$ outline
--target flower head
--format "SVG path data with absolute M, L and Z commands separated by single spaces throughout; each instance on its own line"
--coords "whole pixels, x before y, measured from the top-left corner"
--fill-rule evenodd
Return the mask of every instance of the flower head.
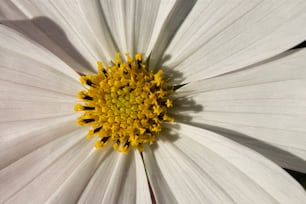
M 34 1 L 12 0 L 0 2 L 0 65 L 1 70 L 0 81 L 0 114 L 0 203 L 213 203 L 305 203 L 306 197 L 304 190 L 283 168 L 306 173 L 305 101 L 306 73 L 305 49 L 289 50 L 306 39 L 306 1 L 285 1 L 159 0 L 96 0 Z

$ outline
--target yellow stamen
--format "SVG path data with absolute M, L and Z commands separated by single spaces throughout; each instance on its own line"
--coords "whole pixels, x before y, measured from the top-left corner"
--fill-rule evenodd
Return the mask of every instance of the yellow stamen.
M 81 77 L 80 82 L 87 87 L 87 90 L 83 90 L 78 93 L 78 97 L 83 102 L 75 105 L 75 111 L 82 111 L 85 113 L 76 121 L 79 125 L 83 126 L 87 125 L 92 127 L 85 138 L 90 139 L 96 136 L 95 148 L 101 148 L 111 142 L 114 149 L 120 152 L 127 153 L 131 149 L 137 149 L 143 152 L 145 143 L 153 144 L 162 129 L 162 123 L 166 121 L 173 121 L 173 119 L 167 115 L 168 108 L 172 107 L 172 100 L 167 97 L 174 91 L 169 89 L 166 82 L 163 77 L 163 73 L 160 69 L 156 74 L 148 70 L 141 54 L 136 54 L 133 59 L 130 55 L 126 54 L 127 61 L 122 62 L 120 54 L 117 52 L 113 65 L 104 67 L 102 62 L 97 62 L 98 68 L 98 73 L 94 75 L 90 74 Z

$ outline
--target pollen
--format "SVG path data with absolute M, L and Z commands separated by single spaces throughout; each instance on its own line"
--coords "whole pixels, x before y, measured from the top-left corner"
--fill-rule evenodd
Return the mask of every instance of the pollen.
M 172 100 L 168 97 L 173 93 L 173 89 L 168 87 L 162 69 L 155 73 L 147 68 L 147 64 L 143 60 L 142 54 L 136 54 L 133 59 L 128 53 L 123 61 L 121 56 L 118 52 L 113 63 L 104 67 L 102 62 L 97 62 L 98 69 L 98 73 L 85 75 L 80 77 L 80 81 L 86 89 L 79 92 L 77 96 L 80 101 L 73 110 L 84 113 L 77 119 L 77 123 L 82 126 L 88 126 L 90 127 L 86 137 L 88 139 L 96 138 L 94 146 L 98 149 L 110 144 L 116 150 L 120 152 L 127 153 L 132 149 L 137 149 L 142 152 L 144 149 L 144 144 L 153 144 L 156 140 L 162 130 L 162 126 L 163 122 L 170 122 L 174 119 L 168 115 L 168 109 L 172 107 Z

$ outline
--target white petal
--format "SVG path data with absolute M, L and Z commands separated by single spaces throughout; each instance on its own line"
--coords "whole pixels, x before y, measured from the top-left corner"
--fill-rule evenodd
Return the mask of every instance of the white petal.
M 83 128 L 69 133 L 62 134 L 61 137 L 39 148 L 15 162 L 0 171 L 0 175 L 1 185 L 6 187 L 0 188 L 1 196 L 1 202 L 6 201 L 9 203 L 44 203 L 52 193 L 56 191 L 58 186 L 66 180 L 74 170 L 86 157 L 93 145 L 83 137 L 87 130 Z M 18 147 L 16 147 L 14 151 L 18 151 Z
M 150 49 L 156 40 L 158 31 L 159 31 L 165 17 L 165 15 L 169 11 L 163 7 L 170 3 L 167 1 L 162 1 L 158 0 L 154 1 L 146 0 L 147 1 L 139 0 L 131 0 L 127 1 L 115 0 L 101 0 L 100 3 L 105 17 L 112 34 L 120 52 L 124 54 L 124 53 L 128 52 L 131 54 L 135 54 L 136 52 L 145 53 L 148 55 L 150 54 Z
M 78 203 L 146 203 L 150 203 L 150 195 L 144 168 L 139 152 L 130 152 L 127 156 L 114 151 L 113 151 L 107 155 L 95 174 L 92 178 L 81 197 Z
M 190 0 L 186 1 L 182 0 L 170 0 L 168 1 L 162 1 L 163 5 L 161 5 L 158 17 L 156 23 L 159 32 L 153 45 L 152 52 L 150 56 L 150 68 L 155 70 L 160 68 L 162 62 L 167 60 L 172 57 L 169 55 L 164 55 L 165 50 L 169 45 L 176 33 L 178 29 L 185 20 L 194 6 L 197 0 Z M 167 66 L 162 68 L 168 68 Z
M 150 148 L 146 147 L 145 146 L 145 150 L 143 154 L 144 156 L 144 160 L 145 166 L 150 184 L 153 192 L 154 198 L 156 202 L 161 204 L 166 203 L 173 203 L 173 204 L 177 203 L 176 197 L 164 176 L 164 174 L 161 170 L 157 163 L 154 154 L 153 156 L 153 152 Z
M 101 6 L 102 10 L 110 29 L 116 43 L 121 53 L 125 53 L 128 52 L 132 54 L 134 53 L 133 47 L 134 41 L 134 16 L 135 10 L 136 4 L 135 6 L 136 1 L 128 1 L 112 0 L 110 1 L 100 1 Z
M 134 152 L 135 156 L 136 176 L 136 202 L 134 203 L 141 204 L 148 204 L 152 203 L 150 192 L 149 188 L 148 181 L 145 169 L 143 160 L 138 152 Z
M 0 120 L 11 121 L 15 119 L 21 120 L 55 116 L 69 114 L 73 113 L 73 105 L 75 101 L 77 93 L 82 87 L 78 81 L 79 75 L 49 52 L 40 47 L 33 44 L 23 36 L 4 26 L 0 26 L 0 39 L 1 43 L 0 48 L 0 68 L 1 74 L 0 79 L 1 103 L 0 107 L 3 114 L 8 116 Z
M 77 117 L 73 110 L 77 91 L 82 88 L 78 81 L 78 76 L 76 72 L 71 69 L 56 57 L 43 48 L 34 44 L 23 36 L 2 25 L 0 27 L 0 69 L 1 73 L 0 78 L 0 101 L 1 117 L 0 121 L 1 141 L 1 151 L 5 151 L 7 154 L 1 154 L 1 168 L 38 147 L 64 134 L 77 128 L 74 121 Z
M 69 67 L 58 58 L 51 53 L 47 50 L 25 36 L 16 32 L 15 30 L 11 29 L 4 25 L 0 24 L 0 41 L 1 55 L 1 60 L 5 60 L 3 58 L 8 58 L 6 63 L 10 62 L 13 66 L 15 62 L 16 64 L 20 63 L 15 59 L 13 61 L 7 61 L 12 58 L 17 58 L 23 56 L 23 58 L 31 59 L 38 62 L 35 63 L 40 63 L 50 68 L 54 71 L 64 74 L 76 80 L 78 79 L 78 74 Z M 24 71 L 28 71 L 26 68 Z M 31 71 L 33 70 L 28 70 Z
M 197 1 L 191 12 L 175 35 L 165 53 L 163 61 L 168 60 L 162 66 L 171 68 L 168 74 L 183 74 L 183 77 L 177 77 L 174 82 L 179 83 L 183 83 L 210 77 L 236 70 L 274 56 L 296 45 L 305 40 L 306 36 L 306 28 L 304 24 L 306 20 L 306 2 L 302 0 L 300 1 L 283 0 L 277 1 L 267 1 L 255 0 L 245 1 L 241 0 L 229 1 L 220 0 L 206 1 Z
M 180 98 L 185 105 L 185 110 L 181 110 L 182 117 L 177 118 L 201 127 L 206 127 L 221 131 L 239 142 L 253 146 L 257 150 L 284 167 L 306 172 L 306 139 L 305 135 L 306 109 L 306 94 L 305 90 L 306 84 L 306 48 L 299 51 L 292 51 L 280 56 L 275 60 L 237 72 L 230 74 L 189 84 L 178 90 L 178 96 L 186 96 L 186 98 Z M 187 103 L 193 104 L 192 107 L 186 107 Z M 198 106 L 198 111 L 193 108 Z
M 186 125 L 179 124 L 179 129 L 174 129 L 177 135 L 176 136 L 164 135 L 152 149 L 153 157 L 146 157 L 147 153 L 144 154 L 145 164 L 150 163 L 149 167 L 155 164 L 160 170 L 163 177 L 155 177 L 155 173 L 154 169 L 146 168 L 154 190 L 164 186 L 155 186 L 154 179 L 162 179 L 166 182 L 179 203 L 304 203 L 306 196 L 305 192 L 301 186 L 283 170 L 273 163 L 253 151 L 212 132 Z M 161 195 L 155 194 L 156 198 Z
M 0 15 L 0 19 L 1 23 L 5 24 L 4 22 L 7 20 L 12 19 L 10 20 L 15 20 L 24 18 L 25 20 L 26 16 L 20 9 L 19 11 L 18 7 L 11 1 L 3 1 L 0 6 L 0 11 L 1 9 Z
M 70 39 L 70 35 L 78 35 L 78 40 L 71 39 L 72 45 L 78 48 L 78 41 L 82 41 L 83 46 L 87 49 L 86 53 L 79 49 L 77 49 L 85 58 L 87 60 L 96 67 L 96 61 L 101 60 L 105 62 L 113 58 L 115 49 L 113 41 L 111 39 L 111 35 L 103 19 L 100 19 L 102 23 L 96 28 L 92 28 L 96 25 L 92 23 L 96 21 L 91 18 L 86 18 L 90 15 L 85 14 L 89 12 L 96 13 L 94 18 L 98 18 L 102 17 L 101 12 L 100 6 L 98 4 L 98 0 L 94 3 L 88 3 L 88 1 L 82 0 L 74 1 L 76 0 L 66 0 L 58 2 L 58 1 L 51 0 L 50 2 L 52 6 L 64 19 L 66 25 L 62 24 L 61 28 L 62 28 Z M 91 58 L 85 57 L 90 53 L 94 58 L 94 60 L 90 60 Z M 100 32 L 96 33 L 98 28 L 101 28 Z M 99 11 L 93 7 L 98 6 Z M 86 9 L 85 7 L 86 1 L 87 2 Z M 60 22 L 57 23 L 61 26 Z
M 128 31 L 132 33 L 134 44 L 130 47 L 134 48 L 132 52 L 136 52 L 145 53 L 147 57 L 151 51 L 150 44 L 154 44 L 157 36 L 153 36 L 160 31 L 160 24 L 157 22 L 163 18 L 160 16 L 167 12 L 162 9 L 168 1 L 162 1 L 158 0 L 154 1 L 147 0 L 145 1 L 141 0 L 137 0 L 135 4 L 136 4 L 135 8 L 134 21 L 132 28 L 134 28 L 134 31 Z
M 28 120 L 8 122 L 4 122 L 0 123 L 0 129 L 1 133 L 0 138 L 0 169 L 6 166 L 32 151 L 37 149 L 51 141 L 61 137 L 79 128 L 75 123 L 75 117 L 68 116 L 64 117 L 59 117 L 43 119 L 35 120 Z
M 5 25 L 15 30 L 15 31 L 23 34 L 36 43 L 44 47 L 50 51 L 71 67 L 81 71 L 87 70 L 83 68 L 90 68 L 90 66 L 86 60 L 82 57 L 65 36 L 61 28 L 58 27 L 55 23 L 50 20 L 43 17 L 38 17 L 33 19 L 29 19 L 18 7 L 10 1 L 5 1 L 0 5 L 0 9 L 3 11 L 0 22 Z M 50 35 L 51 31 L 47 32 L 41 29 L 40 29 L 39 25 L 43 23 L 53 28 L 52 35 Z
M 102 60 L 106 63 L 110 61 L 114 58 L 115 54 L 118 50 L 117 49 L 112 35 L 105 19 L 105 17 L 102 11 L 101 4 L 102 3 L 98 0 L 89 1 L 85 0 L 78 0 L 78 2 L 79 6 L 90 29 L 91 29 L 95 36 L 97 42 L 95 43 L 99 44 L 100 48 L 97 48 L 97 52 L 99 52 L 103 54 L 103 58 L 100 59 Z
M 106 148 L 108 149 L 103 149 L 103 151 L 98 151 L 95 149 L 92 150 L 85 160 L 80 163 L 79 167 L 77 167 L 60 187 L 53 194 L 48 200 L 47 203 L 76 203 L 91 178 L 100 164 L 102 160 L 105 156 L 108 156 L 109 150 L 112 148 Z
M 80 8 L 79 2 L 67 0 L 58 2 L 56 1 L 26 1 L 14 0 L 12 1 L 17 9 L 11 9 L 19 14 L 21 11 L 26 18 L 21 18 L 17 17 L 13 18 L 6 17 L 4 23 L 35 40 L 43 46 L 44 46 L 56 55 L 63 58 L 64 61 L 78 71 L 91 71 L 96 69 L 96 60 L 105 60 L 106 58 L 103 54 L 103 50 L 109 49 L 106 47 L 102 48 L 100 42 L 90 28 L 89 23 L 84 16 L 83 12 Z
M 1 52 L 0 53 L 0 69 L 1 73 L 0 80 L 1 87 L 0 91 L 2 91 L 0 107 L 2 114 L 7 116 L 5 118 L 1 118 L 0 121 L 9 121 L 41 118 L 58 116 L 62 115 L 73 114 L 73 107 L 76 100 L 76 94 L 82 87 L 79 82 L 54 68 L 41 63 L 25 56 L 0 48 Z

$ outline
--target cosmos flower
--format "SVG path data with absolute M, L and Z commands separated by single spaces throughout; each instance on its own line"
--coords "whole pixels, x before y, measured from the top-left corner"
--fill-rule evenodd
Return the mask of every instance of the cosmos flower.
M 306 99 L 306 49 L 288 50 L 306 39 L 306 1 L 269 1 L 251 0 L 247 1 L 201 0 L 196 1 L 172 0 L 100 0 L 27 1 L 13 0 L 0 2 L 0 70 L 1 110 L 0 129 L 0 203 L 191 203 L 305 203 L 306 195 L 303 189 L 283 168 L 306 173 L 305 103 Z M 121 107 L 128 113 L 125 117 L 140 121 L 124 124 L 116 114 L 122 116 Z M 104 98 L 108 93 L 114 100 L 114 111 Z M 141 100 L 137 105 L 138 109 L 133 110 L 133 100 Z M 106 114 L 92 114 L 94 109 Z M 104 121 L 99 127 L 98 121 Z M 144 88 L 137 90 L 141 84 Z

